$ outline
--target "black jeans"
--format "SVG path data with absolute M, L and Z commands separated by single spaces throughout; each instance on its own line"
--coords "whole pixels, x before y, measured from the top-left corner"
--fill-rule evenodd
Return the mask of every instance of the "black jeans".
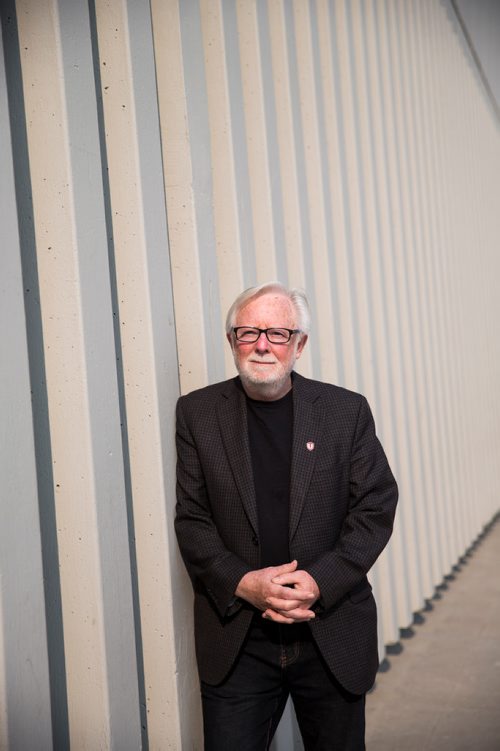
M 251 628 L 243 649 L 229 677 L 217 687 L 201 683 L 205 742 L 205 751 L 264 751 L 268 749 L 279 722 L 289 695 L 291 695 L 306 751 L 364 751 L 365 717 L 365 696 L 350 694 L 338 684 L 319 654 L 307 624 L 281 625 L 265 621 L 257 615 Z

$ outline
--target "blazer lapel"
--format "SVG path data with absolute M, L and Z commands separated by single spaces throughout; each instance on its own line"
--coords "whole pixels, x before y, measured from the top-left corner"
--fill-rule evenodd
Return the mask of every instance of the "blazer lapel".
M 244 507 L 250 523 L 257 535 L 258 531 L 257 510 L 248 434 L 246 409 L 244 393 L 238 388 L 235 379 L 228 383 L 228 387 L 219 401 L 217 408 L 217 412 L 222 439 L 229 463 Z
M 289 537 L 290 543 L 296 531 L 302 511 L 306 494 L 311 480 L 318 448 L 320 444 L 323 422 L 323 411 L 320 407 L 319 394 L 312 383 L 294 373 L 294 421 L 292 451 L 292 462 L 290 484 L 290 502 Z

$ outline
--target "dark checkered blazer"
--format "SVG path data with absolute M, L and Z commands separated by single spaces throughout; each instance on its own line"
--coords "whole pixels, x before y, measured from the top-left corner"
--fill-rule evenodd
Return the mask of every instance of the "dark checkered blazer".
M 361 694 L 372 686 L 378 665 L 376 607 L 366 575 L 390 538 L 397 499 L 397 486 L 382 448 L 376 436 L 373 419 L 365 397 L 339 387 L 307 379 L 293 373 L 294 428 L 293 433 L 289 528 L 290 556 L 317 581 L 321 594 L 310 628 L 321 653 L 338 681 L 351 692 Z M 235 588 L 245 573 L 260 567 L 257 513 L 249 444 L 244 393 L 234 379 L 198 390 L 179 399 L 177 409 L 177 509 L 175 525 L 180 549 L 193 584 L 196 652 L 201 680 L 215 685 L 224 679 L 236 659 L 255 611 L 249 604 L 234 597 Z

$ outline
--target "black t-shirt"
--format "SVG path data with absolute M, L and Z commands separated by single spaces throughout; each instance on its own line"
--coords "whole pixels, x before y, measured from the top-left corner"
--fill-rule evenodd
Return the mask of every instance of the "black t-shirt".
M 284 564 L 290 561 L 289 544 L 289 498 L 293 421 L 293 409 L 292 390 L 286 395 L 277 401 L 258 401 L 247 398 L 247 422 L 257 504 L 261 558 L 261 567 Z

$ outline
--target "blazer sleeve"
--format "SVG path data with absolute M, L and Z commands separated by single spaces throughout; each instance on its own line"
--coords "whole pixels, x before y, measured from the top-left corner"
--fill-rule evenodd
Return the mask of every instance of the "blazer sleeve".
M 213 521 L 204 473 L 199 457 L 193 432 L 189 426 L 189 419 L 185 413 L 183 396 L 177 403 L 176 435 L 177 457 L 177 496 L 175 529 L 181 553 L 195 590 L 202 584 L 221 617 L 232 615 L 241 607 L 241 600 L 235 597 L 235 591 L 240 580 L 252 568 L 226 548 Z
M 328 610 L 356 586 L 361 584 L 391 536 L 398 497 L 398 488 L 382 447 L 376 435 L 374 421 L 367 400 L 362 396 L 351 448 L 349 478 L 349 498 L 348 509 L 337 541 L 333 549 L 323 554 L 305 568 L 316 581 L 320 590 L 319 609 Z

